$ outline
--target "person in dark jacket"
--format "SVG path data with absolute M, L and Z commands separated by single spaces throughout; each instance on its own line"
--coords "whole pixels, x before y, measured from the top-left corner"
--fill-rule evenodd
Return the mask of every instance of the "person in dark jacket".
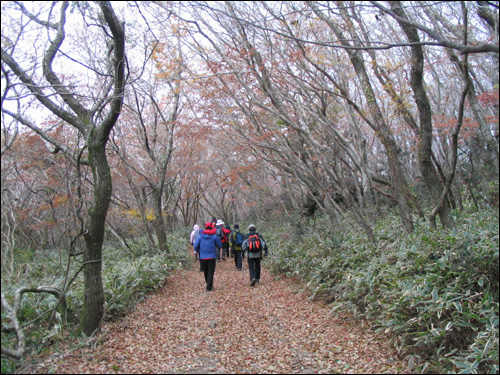
M 229 247 L 228 236 L 231 232 L 231 230 L 224 227 L 224 223 L 225 224 L 223 220 L 218 220 L 216 224 L 216 233 L 220 240 L 221 240 L 222 246 L 222 260 L 226 261 L 226 250 L 227 248 L 227 253 L 229 253 Z M 221 257 L 219 253 L 217 255 L 217 261 L 220 261 Z
M 199 261 L 200 265 L 200 272 L 204 271 L 203 270 L 201 266 L 201 262 L 199 259 L 198 254 L 194 248 L 194 245 L 197 239 L 202 232 L 202 230 L 200 229 L 198 224 L 195 224 L 193 228 L 193 230 L 190 235 L 190 242 L 193 248 L 193 251 L 195 256 L 195 260 Z
M 222 246 L 222 244 L 218 237 L 214 234 L 205 233 L 213 230 L 211 222 L 207 222 L 205 225 L 205 231 L 201 234 L 199 236 L 195 243 L 194 247 L 199 256 L 201 267 L 203 270 L 206 283 L 206 290 L 209 291 L 213 290 L 213 284 L 216 265 L 216 257 Z
M 243 253 L 243 258 L 247 252 L 248 254 L 248 262 L 251 284 L 249 284 L 253 287 L 260 282 L 261 270 L 261 262 L 264 251 L 264 256 L 268 256 L 268 248 L 266 243 L 264 239 L 260 234 L 256 232 L 256 226 L 252 224 L 248 227 L 249 233 L 245 236 L 242 247 Z M 251 240 L 254 235 L 258 236 L 261 245 L 260 250 L 255 251 L 251 249 Z
M 246 235 L 240 232 L 239 224 L 235 222 L 234 226 L 234 230 L 231 234 L 229 239 L 230 249 L 231 254 L 233 254 L 235 264 L 236 268 L 240 271 L 242 270 L 242 243 L 240 244 L 237 243 L 238 234 L 242 235 L 241 236 L 240 239 L 244 239 Z

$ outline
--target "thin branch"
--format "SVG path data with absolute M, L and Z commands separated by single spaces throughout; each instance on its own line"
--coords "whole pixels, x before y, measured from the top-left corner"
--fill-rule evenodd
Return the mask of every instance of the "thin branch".
M 385 7 L 381 4 L 375 1 L 371 1 L 372 4 L 383 12 L 389 15 L 399 22 L 406 24 L 422 31 L 437 41 L 434 45 L 438 45 L 449 48 L 459 50 L 460 54 L 464 54 L 481 53 L 490 52 L 499 53 L 499 46 L 494 44 L 490 44 L 486 43 L 474 46 L 451 42 L 452 41 L 447 40 L 441 35 L 437 32 L 424 26 L 410 20 L 406 18 L 398 16 L 395 12 Z

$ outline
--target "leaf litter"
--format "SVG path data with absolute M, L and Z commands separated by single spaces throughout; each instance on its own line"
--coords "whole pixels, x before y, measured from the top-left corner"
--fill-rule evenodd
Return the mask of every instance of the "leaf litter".
M 102 331 L 93 345 L 67 347 L 60 352 L 48 355 L 29 368 L 30 373 L 166 373 L 177 374 L 240 373 L 408 373 L 408 364 L 399 358 L 396 351 L 387 341 L 364 324 L 347 316 L 333 316 L 330 309 L 320 302 L 312 301 L 303 293 L 299 292 L 300 284 L 289 279 L 276 278 L 263 266 L 261 281 L 256 287 L 250 287 L 248 267 L 238 272 L 231 258 L 217 263 L 213 291 L 206 291 L 203 274 L 195 263 L 191 270 L 180 270 L 173 273 L 162 289 L 147 296 L 130 314 L 119 320 L 103 323 Z

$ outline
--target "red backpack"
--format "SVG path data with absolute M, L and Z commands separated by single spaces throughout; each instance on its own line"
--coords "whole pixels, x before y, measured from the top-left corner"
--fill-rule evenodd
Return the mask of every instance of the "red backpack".
M 248 241 L 249 251 L 252 252 L 258 252 L 262 250 L 262 245 L 259 237 L 257 234 L 253 234 L 249 236 Z

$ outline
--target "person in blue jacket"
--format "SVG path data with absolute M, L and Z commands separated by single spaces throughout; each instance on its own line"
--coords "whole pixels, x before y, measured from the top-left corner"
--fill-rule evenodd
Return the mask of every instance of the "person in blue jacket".
M 208 222 L 205 225 L 205 230 L 198 237 L 194 245 L 195 250 L 199 255 L 201 269 L 203 270 L 206 283 L 206 291 L 213 291 L 213 283 L 216 264 L 216 257 L 223 245 L 217 235 L 210 233 L 213 233 L 212 223 Z

